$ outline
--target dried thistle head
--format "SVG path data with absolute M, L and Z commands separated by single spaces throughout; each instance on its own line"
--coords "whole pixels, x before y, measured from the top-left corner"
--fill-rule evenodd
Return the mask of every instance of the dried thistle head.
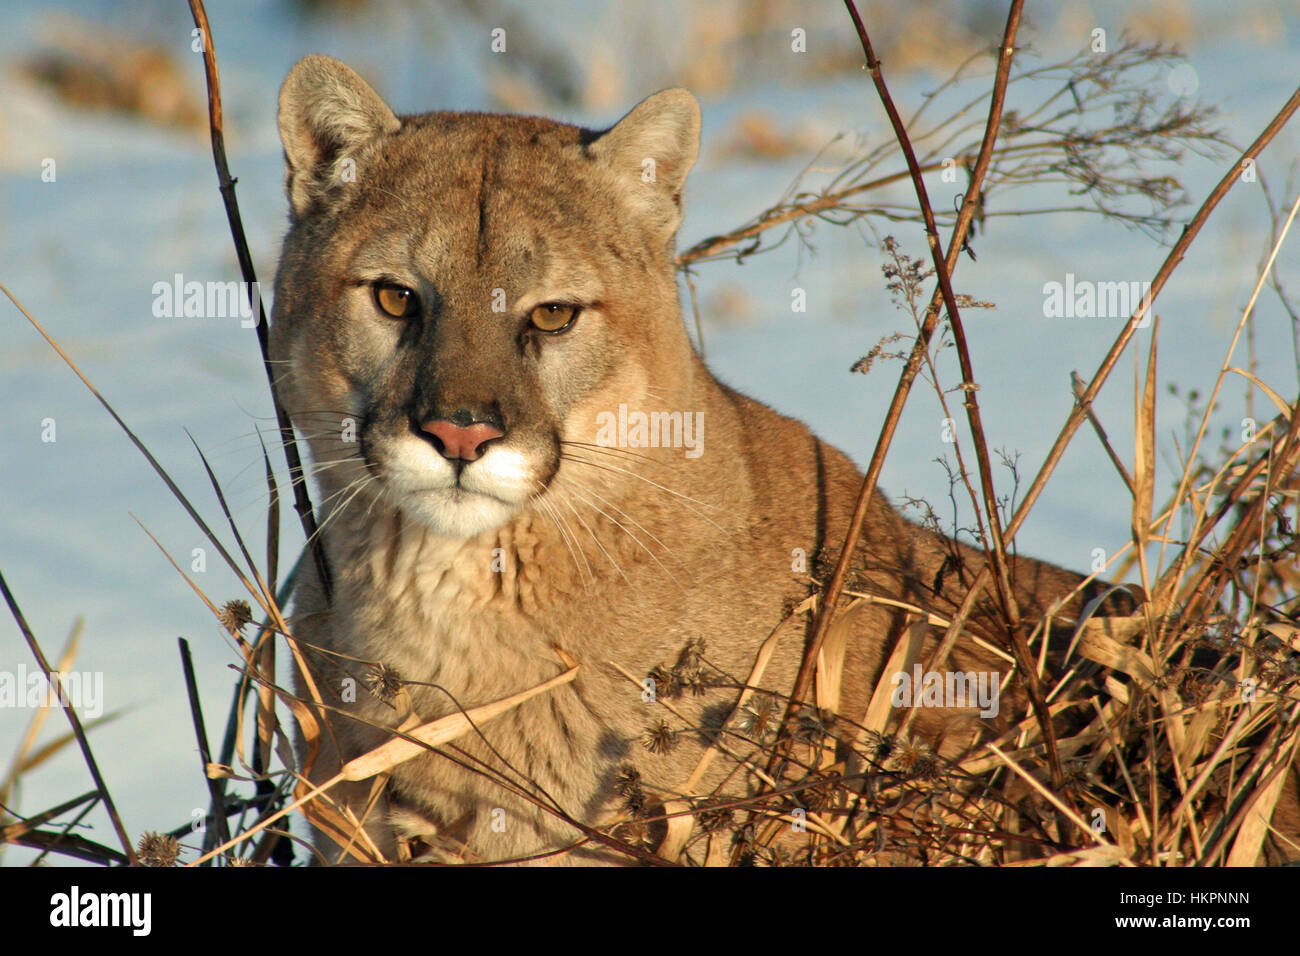
M 815 712 L 805 710 L 798 715 L 797 722 L 793 732 L 794 738 L 801 743 L 812 744 L 820 744 L 827 735 L 827 727 L 820 714 Z
M 174 866 L 178 860 L 181 848 L 179 840 L 173 836 L 152 831 L 146 831 L 140 839 L 137 848 L 137 854 L 141 866 L 169 868 Z
M 704 805 L 698 810 L 696 817 L 701 830 L 706 833 L 712 833 L 731 825 L 733 821 L 733 808 L 724 806 L 717 807 Z
M 399 673 L 394 669 L 382 662 L 371 663 L 368 668 L 365 679 L 366 686 L 373 696 L 386 703 L 391 703 L 403 687 L 403 681 Z
M 1088 759 L 1081 757 L 1074 757 L 1064 761 L 1062 766 L 1065 789 L 1076 792 L 1083 792 L 1089 789 L 1092 784 L 1096 782 L 1096 775 L 1088 770 Z
M 657 755 L 668 753 L 675 747 L 678 741 L 677 733 L 671 729 L 666 720 L 659 719 L 643 733 L 642 743 L 646 750 Z
M 704 668 L 697 668 L 682 675 L 685 688 L 689 689 L 694 696 L 703 696 L 714 684 Z
M 777 705 L 772 696 L 767 694 L 756 694 L 745 706 L 740 716 L 739 725 L 741 732 L 755 740 L 761 740 L 774 726 L 777 716 Z
M 778 845 L 771 848 L 768 865 L 772 867 L 786 867 L 794 865 L 794 855 L 783 846 Z
M 620 822 L 611 827 L 610 835 L 631 845 L 643 848 L 653 848 L 653 843 L 650 826 L 646 822 L 634 820 Z
M 698 696 L 706 692 L 711 685 L 702 658 L 706 644 L 702 638 L 691 638 L 682 648 L 672 666 L 656 665 L 647 675 L 655 682 L 655 692 L 657 697 L 667 699 L 679 697 L 684 690 L 688 689 Z
M 656 698 L 671 699 L 680 695 L 682 688 L 674 669 L 661 665 L 657 665 L 649 672 L 648 676 L 654 683 L 654 691 Z
M 865 735 L 867 747 L 866 754 L 873 763 L 882 764 L 888 760 L 893 753 L 897 745 L 895 738 L 891 735 L 882 734 L 875 731 L 867 731 Z
M 804 788 L 798 793 L 798 798 L 809 811 L 823 811 L 838 805 L 839 797 L 842 792 L 834 781 L 822 779 L 814 785 Z
M 632 764 L 624 764 L 619 769 L 615 777 L 615 788 L 618 793 L 625 796 L 633 790 L 641 787 L 641 777 L 639 772 Z
M 937 781 L 944 777 L 943 765 L 938 755 L 933 752 L 929 752 L 916 761 L 911 771 L 911 775 L 914 779 L 922 781 Z
M 757 842 L 757 835 L 752 824 L 733 832 L 733 844 L 738 844 L 737 865 L 741 867 L 754 867 L 766 863 L 770 858 L 770 850 Z
M 619 768 L 614 780 L 614 787 L 617 793 L 624 798 L 623 807 L 634 815 L 640 814 L 644 810 L 646 803 L 646 798 L 642 784 L 640 774 L 632 764 L 625 764 Z
M 233 633 L 238 633 L 253 620 L 251 608 L 247 601 L 241 600 L 230 600 L 225 603 L 218 614 L 219 620 L 223 627 Z
M 908 737 L 898 739 L 892 758 L 893 769 L 907 776 L 922 779 L 933 777 L 938 768 L 938 760 L 933 750 L 926 744 Z

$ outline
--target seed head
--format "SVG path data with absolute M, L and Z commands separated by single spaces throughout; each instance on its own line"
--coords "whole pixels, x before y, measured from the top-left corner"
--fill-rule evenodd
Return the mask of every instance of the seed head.
M 234 633 L 240 632 L 242 628 L 251 623 L 253 619 L 250 605 L 245 600 L 229 600 L 223 607 L 218 615 L 220 623 L 228 630 Z
M 173 836 L 148 830 L 140 839 L 137 848 L 137 855 L 142 866 L 169 868 L 175 865 L 179 856 L 181 847 L 178 839 Z

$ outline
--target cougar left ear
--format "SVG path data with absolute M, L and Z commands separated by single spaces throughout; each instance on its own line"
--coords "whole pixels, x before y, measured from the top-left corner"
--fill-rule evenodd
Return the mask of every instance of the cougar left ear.
M 697 101 L 689 91 L 680 88 L 662 91 L 642 101 L 612 128 L 596 137 L 588 146 L 588 152 L 622 176 L 627 195 L 662 222 L 669 231 L 675 231 L 681 220 L 681 197 L 688 173 L 697 158 L 702 115 Z
M 278 123 L 286 160 L 286 189 L 294 214 L 300 216 L 347 180 L 345 162 L 350 160 L 358 167 L 381 137 L 399 129 L 400 121 L 374 90 L 353 69 L 328 56 L 312 55 L 300 60 L 291 70 L 280 91 Z

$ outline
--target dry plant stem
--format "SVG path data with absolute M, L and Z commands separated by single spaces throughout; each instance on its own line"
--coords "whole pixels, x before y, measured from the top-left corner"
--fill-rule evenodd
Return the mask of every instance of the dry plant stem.
M 240 551 L 243 556 L 251 574 L 264 596 L 263 604 L 268 607 L 277 606 L 277 601 L 273 577 L 271 581 L 264 580 L 246 545 L 229 508 L 223 491 L 205 455 L 187 429 L 187 434 L 200 458 Z M 258 746 L 254 756 L 254 770 L 260 772 L 270 764 L 272 726 L 275 722 L 273 695 L 263 687 L 259 699 L 257 715 Z M 267 638 L 262 641 L 256 664 L 264 673 L 274 674 L 274 641 Z M 272 523 L 269 528 L 268 550 L 272 570 L 275 566 L 273 544 L 277 525 Z M 267 475 L 273 485 L 273 479 L 267 462 Z
M 1123 480 L 1130 494 L 1135 495 L 1135 488 L 1133 480 L 1124 464 L 1112 447 L 1107 434 L 1100 421 L 1091 406 L 1087 406 L 1085 412 L 1111 462 Z M 1078 377 L 1076 372 L 1071 374 L 1071 389 L 1076 401 L 1080 400 L 1086 388 L 1086 384 Z
M 1068 807 L 1055 795 L 1046 789 L 1030 774 L 1012 760 L 994 744 L 988 743 L 988 748 L 1032 788 L 1070 819 L 1080 831 L 1090 836 L 1093 841 L 1102 846 L 1113 846 L 1089 826 L 1072 809 Z
M 129 863 L 128 859 L 119 851 L 100 845 L 74 834 L 52 833 L 45 831 L 33 831 L 8 841 L 15 845 L 41 850 L 43 855 L 53 851 L 62 855 L 101 865 L 117 864 L 121 865 Z
M 1235 161 L 1186 226 L 1152 281 L 1150 294 L 1127 323 L 1081 394 L 1053 446 L 1004 532 L 1005 541 L 1012 540 L 1028 516 L 1074 434 L 1087 416 L 1087 411 L 1136 331 L 1138 324 L 1185 255 L 1186 251 L 1218 204 L 1237 181 L 1243 161 L 1256 158 L 1300 107 L 1299 87 L 1246 151 Z M 987 564 L 977 574 L 947 633 L 928 664 L 929 669 L 941 668 L 989 579 Z
M 66 812 L 81 806 L 92 807 L 98 800 L 100 792 L 93 790 L 34 815 L 30 815 L 19 821 L 0 827 L 0 843 L 8 842 L 16 837 L 32 831 Z
M 925 227 L 939 288 L 957 349 L 963 379 L 964 401 L 977 459 L 983 503 L 993 550 L 985 549 L 992 563 L 1001 608 L 1036 714 L 1043 728 L 1054 783 L 1059 789 L 1064 781 L 1040 681 L 1022 632 L 1019 611 L 1012 593 L 989 456 L 975 389 L 974 375 L 964 331 L 930 202 L 908 134 L 888 92 L 880 66 L 853 0 L 845 0 L 868 60 L 868 66 L 912 175 Z M 999 63 L 998 79 L 1008 76 L 1024 0 L 1014 0 L 1009 11 Z M 976 206 L 979 194 L 978 183 L 973 182 L 967 191 L 963 205 Z M 989 146 L 995 141 L 997 131 L 996 114 L 991 112 L 986 134 Z M 826 607 L 833 607 L 837 597 L 828 596 Z
M 1086 417 L 1086 409 L 1093 401 L 1138 327 L 1147 310 L 1182 260 L 1188 248 L 1214 209 L 1239 178 L 1242 161 L 1255 159 L 1300 107 L 1300 88 L 1296 89 L 1282 108 L 1241 157 L 1236 160 L 1187 225 L 1152 282 L 1147 302 L 1140 305 L 1116 340 L 1091 379 L 1081 398 L 1074 408 L 1043 465 L 1006 528 L 1005 537 L 1009 541 L 1020 529 L 1076 430 Z
M 944 291 L 940 288 L 934 294 L 919 335 L 897 386 L 865 476 L 846 538 L 815 620 L 813 631 L 792 694 L 793 701 L 801 700 L 807 693 L 815 663 L 832 621 L 881 471 L 905 404 L 938 320 L 940 301 Z M 1002 113 L 1023 0 L 1015 0 L 1011 7 L 999 54 L 999 59 L 984 138 L 948 249 L 946 263 L 939 254 L 937 236 L 931 232 L 930 239 L 936 262 L 944 267 L 937 272 L 947 280 L 955 267 L 977 207 L 980 186 L 989 167 Z M 862 40 L 873 75 L 901 144 L 907 144 L 907 135 L 880 76 L 880 69 L 852 0 L 846 0 L 846 5 Z M 908 150 L 909 165 L 915 169 L 915 158 Z M 919 172 L 912 176 L 922 191 Z M 1049 726 L 1044 728 L 1046 739 L 1051 739 Z M 949 305 L 950 315 L 955 315 L 955 305 Z
M 189 645 L 185 638 L 178 638 L 184 676 L 200 758 L 212 805 L 212 816 L 218 842 L 223 842 L 229 838 L 228 825 L 222 792 L 218 781 L 208 774 L 208 768 L 212 761 Z
M 35 746 L 36 742 L 50 712 L 48 708 L 36 708 L 23 739 L 13 759 L 8 772 L 0 782 L 0 806 L 8 806 L 10 802 L 10 795 L 19 778 L 23 774 L 24 765 Z M 74 624 L 64 648 L 60 655 L 58 669 L 60 673 L 70 672 L 78 650 L 81 635 L 84 629 L 84 619 L 78 618 Z
M 268 615 L 272 612 L 263 602 L 263 595 L 248 579 L 230 554 L 154 456 L 64 350 L 34 318 L 4 285 L 0 282 L 0 290 L 14 305 L 82 382 L 123 431 L 135 447 L 139 450 L 191 519 L 204 534 L 235 575 Z
M 268 326 L 260 296 L 254 294 L 256 275 L 243 227 L 235 192 L 235 181 L 230 175 L 224 147 L 224 129 L 217 62 L 209 24 L 202 0 L 188 0 L 193 19 L 202 36 L 212 150 L 221 192 L 241 270 L 252 308 L 256 310 L 257 319 L 256 332 L 288 467 L 293 478 L 303 476 L 304 472 L 290 420 L 278 397 L 275 374 L 269 359 L 268 344 Z M 310 544 L 326 602 L 332 599 L 332 578 L 305 481 L 293 481 L 294 505 L 300 519 L 306 539 Z
M 1280 230 L 1275 228 L 1277 235 L 1251 296 L 1242 314 L 1212 391 L 1194 441 L 1188 453 L 1187 463 L 1174 496 L 1175 501 L 1182 501 L 1192 480 L 1193 464 L 1208 426 L 1210 413 L 1217 404 L 1217 399 L 1231 365 L 1232 356 L 1245 326 L 1252 315 L 1260 291 L 1272 271 L 1279 251 L 1300 208 L 1300 196 L 1298 196 Z M 1225 512 L 1222 505 L 1215 520 L 1202 525 L 1191 538 L 1169 570 L 1162 578 L 1159 587 L 1167 587 L 1182 577 L 1183 572 L 1202 541 L 1218 523 Z M 1165 523 L 1164 539 L 1169 538 L 1176 510 L 1171 510 Z M 1239 490 L 1250 486 L 1238 481 Z M 1161 557 L 1163 561 L 1164 548 L 1162 544 Z
M 685 268 L 699 261 L 705 261 L 747 239 L 753 238 L 770 229 L 836 208 L 848 198 L 908 179 L 911 172 L 900 171 L 801 203 L 771 214 L 764 214 L 759 221 L 725 234 L 706 238 L 676 257 L 676 266 Z M 934 161 L 920 166 L 921 172 L 933 172 L 946 169 L 945 160 Z M 960 155 L 954 158 L 958 166 L 966 157 Z
M 204 534 L 253 599 L 259 603 L 278 632 L 284 634 L 317 708 L 321 707 L 321 698 L 314 679 L 299 652 L 297 644 L 291 636 L 274 600 L 265 594 L 265 585 L 256 588 L 247 578 L 237 563 L 162 466 L 111 405 L 59 345 L 1 282 L 0 289 L 76 375 L 100 403 L 144 457 L 196 525 Z M 319 733 L 319 724 L 308 711 L 296 715 L 310 730 L 306 764 L 308 768 L 314 760 L 317 748 L 316 737 Z M 215 614 L 216 608 L 191 581 L 190 584 Z M 332 729 L 327 721 L 324 728 L 332 734 Z M 163 548 L 164 555 L 176 565 Z
M 1246 780 L 1260 773 L 1265 763 L 1273 761 L 1269 771 L 1243 800 L 1230 820 L 1224 823 L 1216 841 L 1197 861 L 1197 866 L 1209 866 L 1226 849 L 1228 840 L 1237 834 L 1257 799 L 1280 773 L 1290 772 L 1294 759 L 1297 729 L 1296 720 L 1300 707 L 1292 707 L 1284 723 L 1276 725 L 1265 744 L 1261 748 L 1242 779 Z M 1285 733 L 1286 741 L 1281 740 Z
M 36 639 L 10 590 L 2 572 L 0 572 L 0 589 L 13 617 L 51 687 L 56 691 L 58 700 L 69 721 L 90 773 L 126 855 L 129 865 L 136 865 L 138 861 L 133 847 L 99 770 L 80 721 L 64 693 L 60 678 L 50 667 Z
M 1246 510 L 1239 520 L 1228 540 L 1218 551 L 1220 556 L 1209 574 L 1200 579 L 1186 605 L 1185 616 L 1194 619 L 1197 615 L 1204 614 L 1212 606 L 1227 583 L 1236 564 L 1233 555 L 1240 555 L 1251 542 L 1268 498 L 1269 477 L 1274 470 L 1283 475 L 1289 474 L 1296 468 L 1300 449 L 1300 415 L 1293 412 L 1289 429 L 1278 445 L 1284 449 L 1277 458 L 1270 461 L 1272 448 L 1261 457 L 1259 463 L 1268 462 L 1265 489 L 1246 505 Z M 1237 488 L 1244 494 L 1249 487 L 1239 481 Z

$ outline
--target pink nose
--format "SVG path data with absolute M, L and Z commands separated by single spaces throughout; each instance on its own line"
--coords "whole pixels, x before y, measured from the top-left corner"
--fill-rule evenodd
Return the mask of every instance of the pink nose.
M 465 427 L 457 425 L 445 418 L 424 423 L 421 428 L 433 437 L 435 446 L 446 459 L 472 461 L 480 457 L 483 452 L 483 446 L 492 440 L 503 437 L 504 432 L 486 423 L 478 422 Z

